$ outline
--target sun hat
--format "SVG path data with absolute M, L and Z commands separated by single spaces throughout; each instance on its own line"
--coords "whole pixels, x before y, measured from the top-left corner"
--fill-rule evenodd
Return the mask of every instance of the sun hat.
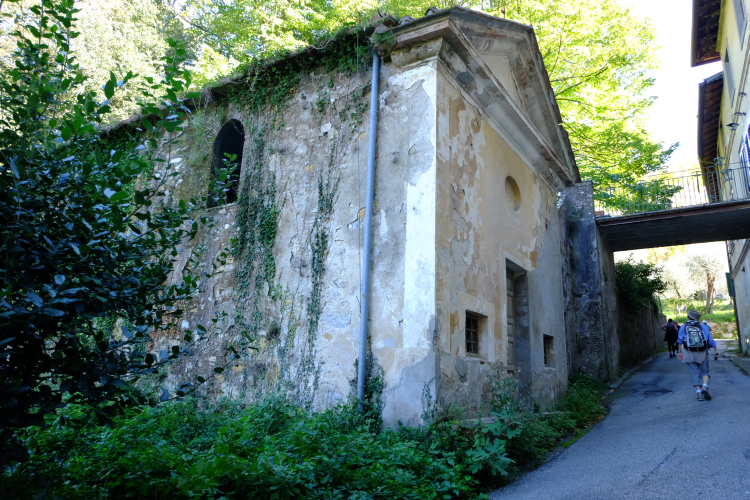
M 702 314 L 698 311 L 696 310 L 692 310 L 688 312 L 687 315 L 690 320 L 698 321 L 701 315 Z

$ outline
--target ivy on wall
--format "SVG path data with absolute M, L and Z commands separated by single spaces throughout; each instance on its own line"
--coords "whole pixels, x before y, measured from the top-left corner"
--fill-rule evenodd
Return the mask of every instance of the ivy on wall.
M 237 235 L 233 240 L 235 295 L 235 314 L 229 337 L 236 336 L 242 331 L 259 340 L 258 349 L 243 368 L 241 396 L 256 401 L 269 392 L 280 391 L 308 408 L 312 406 L 317 391 L 320 368 L 316 363 L 316 342 L 321 325 L 326 257 L 330 246 L 330 227 L 339 191 L 340 176 L 339 169 L 367 108 L 366 94 L 368 86 L 359 83 L 358 70 L 363 72 L 371 59 L 367 30 L 335 35 L 323 50 L 307 50 L 281 60 L 256 64 L 246 69 L 246 75 L 227 98 L 244 115 L 242 119 L 246 132 L 244 162 L 236 215 Z M 316 146 L 309 161 L 317 173 L 317 205 L 311 226 L 304 242 L 309 263 L 309 282 L 299 281 L 292 291 L 279 272 L 274 251 L 281 213 L 285 208 L 288 183 L 273 165 L 274 157 L 288 133 L 284 130 L 289 112 L 288 103 L 298 96 L 301 101 L 309 98 L 318 127 L 323 120 L 332 124 L 330 134 Z M 331 103 L 334 81 L 343 82 L 345 95 Z M 301 89 L 308 89 L 313 81 L 321 82 L 313 96 L 305 96 Z

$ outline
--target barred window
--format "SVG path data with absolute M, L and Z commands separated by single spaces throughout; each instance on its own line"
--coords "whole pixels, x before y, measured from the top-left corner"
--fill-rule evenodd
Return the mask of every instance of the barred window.
M 479 353 L 479 317 L 467 312 L 466 315 L 465 329 L 466 333 L 466 350 L 467 354 L 477 356 Z

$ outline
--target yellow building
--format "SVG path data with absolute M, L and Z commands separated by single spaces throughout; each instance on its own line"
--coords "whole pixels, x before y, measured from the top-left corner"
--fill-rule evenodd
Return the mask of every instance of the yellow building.
M 750 64 L 747 0 L 694 0 L 691 57 L 692 67 L 721 60 L 724 70 L 699 84 L 698 147 L 699 162 L 704 175 L 704 184 L 712 202 L 736 201 L 750 198 L 750 108 L 748 73 Z M 741 345 L 745 352 L 750 351 L 750 239 L 726 241 L 730 270 L 728 283 L 735 302 Z

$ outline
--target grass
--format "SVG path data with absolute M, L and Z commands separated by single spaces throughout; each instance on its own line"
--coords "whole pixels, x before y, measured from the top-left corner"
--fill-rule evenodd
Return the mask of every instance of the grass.
M 732 300 L 715 300 L 713 313 L 707 314 L 703 314 L 700 319 L 708 322 L 712 330 L 712 335 L 716 338 L 736 338 L 737 334 L 736 327 L 736 317 Z M 705 311 L 705 303 L 701 301 L 691 301 L 679 300 L 675 298 L 661 298 L 661 312 L 681 324 L 687 321 L 687 312 L 693 309 L 697 310 L 701 312 Z M 676 314 L 676 306 L 684 306 L 684 310 Z

